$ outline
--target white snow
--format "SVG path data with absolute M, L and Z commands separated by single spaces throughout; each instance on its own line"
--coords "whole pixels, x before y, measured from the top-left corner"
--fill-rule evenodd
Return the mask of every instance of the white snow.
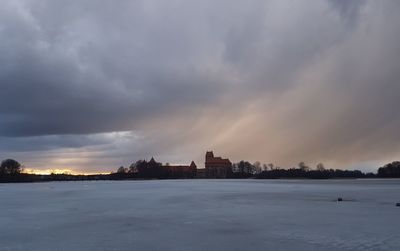
M 155 181 L 107 181 L 61 182 L 19 184 L 0 184 L 0 250 L 266 250 L 400 250 L 400 207 L 396 207 L 396 202 L 400 202 L 400 180 L 192 180 L 175 180 Z M 344 202 L 336 202 L 337 197 L 342 197 Z

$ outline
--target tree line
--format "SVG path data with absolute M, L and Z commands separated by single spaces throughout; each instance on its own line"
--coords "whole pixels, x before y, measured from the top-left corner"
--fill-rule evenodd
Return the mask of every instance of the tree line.
M 139 160 L 133 163 L 127 168 L 121 166 L 116 171 L 109 174 L 85 175 L 59 174 L 41 175 L 23 173 L 23 166 L 17 161 L 13 159 L 6 159 L 1 162 L 0 167 L 0 182 L 27 182 L 50 181 L 67 181 L 90 180 L 113 180 L 136 179 L 171 179 L 196 178 L 196 172 L 172 171 L 168 168 L 169 164 L 163 165 L 154 161 Z M 387 164 L 379 168 L 376 173 L 365 173 L 359 170 L 350 170 L 328 169 L 321 162 L 313 169 L 301 161 L 297 167 L 293 167 L 288 169 L 284 169 L 271 163 L 269 164 L 262 164 L 259 162 L 251 163 L 248 161 L 241 161 L 232 165 L 232 170 L 230 178 L 247 178 L 268 179 L 291 178 L 306 178 L 319 179 L 342 178 L 400 178 L 400 161 L 395 161 Z
M 323 163 L 318 163 L 314 169 L 309 166 L 304 162 L 300 162 L 297 167 L 293 167 L 288 169 L 284 169 L 271 163 L 267 164 L 260 164 L 260 162 L 256 162 L 253 164 L 247 161 L 240 161 L 240 162 L 233 164 L 233 178 L 249 178 L 251 177 L 261 179 L 295 178 L 329 179 L 330 178 L 367 178 L 382 177 L 378 174 L 370 173 L 364 173 L 359 170 L 351 170 L 329 169 L 325 168 Z M 387 177 L 391 176 L 393 174 L 389 174 Z
M 162 167 L 161 163 L 147 161 L 145 160 L 138 160 L 130 165 L 128 168 L 126 168 L 122 166 L 118 168 L 116 172 L 111 173 L 111 175 L 115 177 L 117 179 L 164 179 L 168 177 L 168 174 L 166 170 L 162 168 Z

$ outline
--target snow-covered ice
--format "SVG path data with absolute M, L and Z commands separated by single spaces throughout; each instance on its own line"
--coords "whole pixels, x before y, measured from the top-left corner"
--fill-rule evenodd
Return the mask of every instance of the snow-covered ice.
M 400 202 L 400 180 L 196 180 L 153 180 L 151 181 L 107 181 L 59 182 L 20 184 L 0 184 L 0 250 L 400 250 L 400 207 L 396 207 L 396 202 Z M 344 201 L 336 202 L 337 197 L 342 197 Z

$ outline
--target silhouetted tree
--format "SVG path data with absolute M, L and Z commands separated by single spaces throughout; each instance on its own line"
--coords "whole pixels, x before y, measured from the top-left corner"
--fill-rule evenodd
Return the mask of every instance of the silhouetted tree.
M 139 168 L 145 169 L 144 168 L 146 167 L 147 163 L 145 160 L 140 160 L 136 161 L 137 162 L 131 164 L 128 169 L 128 173 L 137 173 L 139 172 Z
M 400 161 L 394 161 L 394 162 L 387 164 L 384 166 L 379 168 L 378 171 L 378 175 L 379 177 L 390 178 L 400 178 Z
M 148 164 L 146 160 L 139 160 L 135 163 L 134 167 L 136 171 L 139 175 L 139 176 L 144 177 L 147 175 L 147 166 Z
M 253 172 L 253 166 L 250 162 L 246 161 L 240 161 L 238 165 L 239 167 L 240 172 L 244 174 L 252 174 Z
M 6 159 L 1 162 L 0 169 L 0 175 L 14 175 L 18 174 L 22 172 L 21 164 L 15 160 L 13 159 Z
M 238 163 L 234 163 L 233 166 L 233 173 L 231 173 L 231 177 L 234 178 L 248 178 L 252 176 L 256 173 L 256 169 L 254 165 L 247 161 L 246 161 L 243 160 Z M 258 162 L 257 164 L 261 170 L 261 164 Z
M 128 171 L 129 170 L 122 166 L 118 168 L 117 173 L 122 174 L 126 174 Z

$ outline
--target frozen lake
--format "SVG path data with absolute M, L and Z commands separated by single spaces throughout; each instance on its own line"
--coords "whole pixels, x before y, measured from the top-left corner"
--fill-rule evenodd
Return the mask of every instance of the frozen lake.
M 326 180 L 322 181 L 308 180 L 169 180 L 165 181 L 108 181 L 60 182 L 21 184 L 0 184 L 0 250 L 400 250 L 400 207 L 395 206 L 396 202 L 400 202 L 400 180 Z M 345 200 L 341 202 L 334 201 L 340 196 Z

